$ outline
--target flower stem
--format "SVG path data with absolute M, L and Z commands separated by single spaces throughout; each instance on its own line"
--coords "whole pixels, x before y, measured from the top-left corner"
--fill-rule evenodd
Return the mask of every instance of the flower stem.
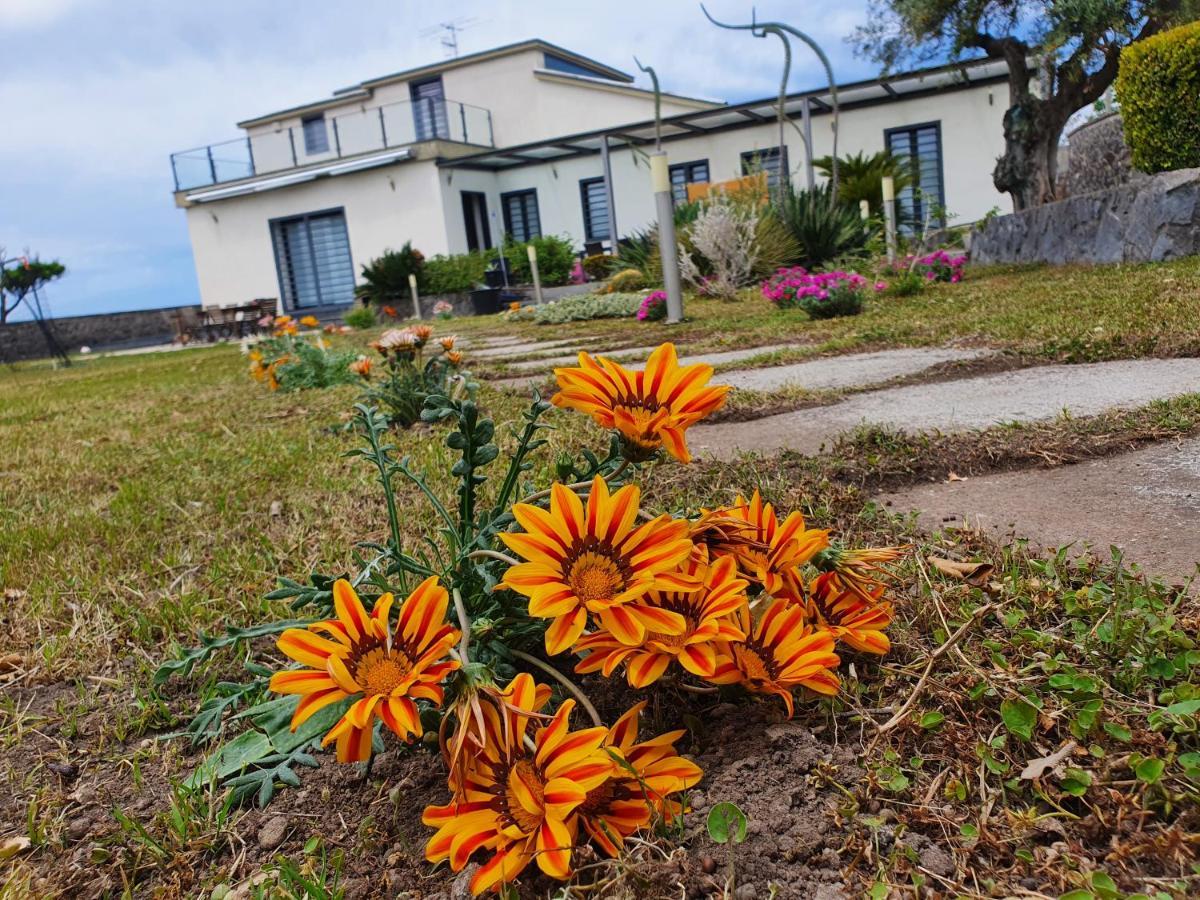
M 519 560 L 500 552 L 484 549 L 480 549 L 470 552 L 467 556 L 468 559 L 484 558 L 493 558 L 506 563 L 511 566 L 519 565 Z
M 546 489 L 533 493 L 520 502 L 524 504 L 534 503 L 551 495 L 553 489 Z M 564 485 L 569 490 L 583 493 L 591 487 L 592 480 L 587 480 Z M 605 479 L 606 481 L 617 478 L 631 465 L 627 459 L 622 459 L 619 465 Z
M 454 587 L 452 594 L 456 614 L 460 624 L 461 634 L 458 650 L 461 662 L 464 666 L 469 662 L 468 651 L 470 636 L 470 624 L 461 595 L 458 589 Z
M 509 651 L 513 656 L 539 668 L 556 679 L 573 694 L 590 716 L 595 726 L 602 726 L 602 721 L 594 706 L 578 686 L 566 676 L 547 663 L 529 654 L 514 649 Z

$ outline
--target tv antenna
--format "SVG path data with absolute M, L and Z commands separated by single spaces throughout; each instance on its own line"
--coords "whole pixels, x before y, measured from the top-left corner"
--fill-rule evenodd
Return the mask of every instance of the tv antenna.
M 447 58 L 457 58 L 459 54 L 459 44 L 458 37 L 460 33 L 478 23 L 478 17 L 459 17 L 424 29 L 419 33 L 423 37 L 429 37 L 441 34 L 440 42 L 444 48 Z

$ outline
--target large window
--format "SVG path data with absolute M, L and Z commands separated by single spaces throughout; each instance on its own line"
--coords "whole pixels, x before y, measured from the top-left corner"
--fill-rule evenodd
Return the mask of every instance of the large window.
M 762 172 L 766 174 L 768 189 L 773 190 L 780 182 L 781 172 L 785 178 L 788 171 L 786 151 L 781 159 L 780 148 L 776 146 L 759 150 L 748 151 L 741 154 L 741 170 L 743 176 L 755 174 Z
M 675 203 L 683 203 L 687 201 L 687 185 L 708 182 L 710 178 L 709 174 L 708 159 L 676 164 L 669 167 L 669 173 L 672 193 Z
M 945 224 L 939 215 L 945 204 L 940 123 L 935 122 L 902 128 L 886 129 L 885 144 L 892 154 L 906 162 L 913 184 L 897 193 L 897 215 L 901 229 L 908 232 L 923 230 L 928 215 L 930 224 L 939 227 Z
M 302 119 L 302 123 L 305 151 L 307 155 L 321 154 L 329 152 L 330 147 L 327 127 L 324 114 L 319 114 Z
M 336 304 L 350 304 L 354 298 L 354 276 L 344 212 L 338 209 L 273 220 L 270 224 L 284 309 L 292 310 Z
M 530 189 L 501 194 L 501 204 L 503 211 L 506 232 L 515 241 L 524 242 L 541 235 L 536 189 Z
M 608 202 L 608 197 L 604 177 L 580 180 L 580 188 L 586 241 L 611 240 L 611 220 Z
M 421 141 L 450 138 L 446 106 L 441 77 L 430 80 L 414 83 L 410 87 L 410 95 L 412 101 L 416 140 Z

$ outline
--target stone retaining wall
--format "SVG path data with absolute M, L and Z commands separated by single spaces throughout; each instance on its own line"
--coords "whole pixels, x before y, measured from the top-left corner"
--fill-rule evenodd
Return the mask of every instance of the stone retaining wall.
M 1129 149 L 1125 142 L 1121 116 L 1117 113 L 1109 113 L 1090 120 L 1073 131 L 1068 137 L 1069 161 L 1066 176 L 1067 196 L 1075 196 L 1113 188 L 1129 183 L 1143 182 L 1150 177 L 1133 168 Z
M 972 261 L 982 263 L 1040 262 L 1059 263 L 1104 263 L 1158 261 L 1200 254 L 1200 168 L 1162 173 L 1102 191 L 1096 191 L 993 219 L 973 233 L 970 246 Z
M 70 352 L 77 352 L 83 345 L 95 350 L 107 350 L 167 343 L 175 339 L 177 318 L 182 315 L 188 321 L 195 321 L 199 314 L 200 306 L 183 306 L 161 309 L 132 311 L 60 318 L 48 320 L 49 325 L 60 344 Z M 0 326 L 0 361 L 8 362 L 49 356 L 44 336 L 36 322 L 22 321 Z

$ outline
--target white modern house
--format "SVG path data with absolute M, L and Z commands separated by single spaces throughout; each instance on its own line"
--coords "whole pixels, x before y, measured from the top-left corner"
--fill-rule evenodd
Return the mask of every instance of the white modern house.
M 530 40 L 362 82 L 319 101 L 241 121 L 243 138 L 172 154 L 176 204 L 186 211 L 203 306 L 233 306 L 258 297 L 278 297 L 287 311 L 350 304 L 360 265 L 409 240 L 426 255 L 492 248 L 507 236 L 567 235 L 581 251 L 604 246 L 655 218 L 647 154 L 655 142 L 654 93 L 634 86 L 631 75 L 542 40 Z M 838 155 L 889 149 L 911 160 L 919 189 L 898 199 L 919 217 L 926 198 L 937 197 L 958 224 L 978 220 L 994 207 L 1009 211 L 1012 204 L 990 182 L 994 161 L 1003 151 L 1002 117 L 1009 104 L 1005 63 L 983 60 L 839 85 Z M 783 172 L 802 188 L 810 176 L 804 133 L 810 133 L 813 158 L 833 152 L 832 99 L 826 87 L 787 96 L 786 111 L 797 127 L 787 127 L 781 160 L 775 97 L 735 104 L 662 93 L 662 140 L 674 188 L 682 198 L 689 183 L 725 181 L 762 169 L 773 182 Z

